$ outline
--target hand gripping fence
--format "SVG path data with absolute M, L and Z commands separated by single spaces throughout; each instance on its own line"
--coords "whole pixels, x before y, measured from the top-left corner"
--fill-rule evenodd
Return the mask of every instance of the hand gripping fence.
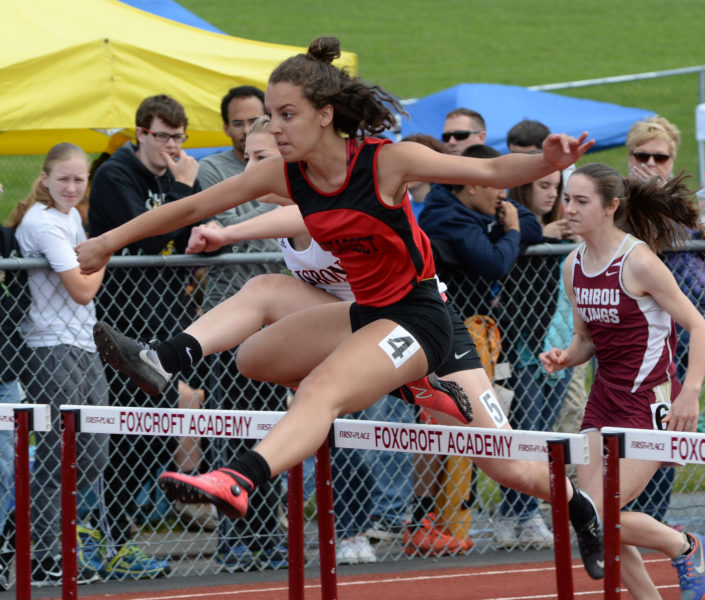
M 588 443 L 585 435 L 497 429 L 492 429 L 337 419 L 332 426 L 329 437 L 316 453 L 316 478 L 321 584 L 321 599 L 335 600 L 337 596 L 337 568 L 335 560 L 335 542 L 330 447 L 368 450 L 464 456 L 549 462 L 555 545 L 555 555 L 558 596 L 561 600 L 573 598 L 573 587 L 565 473 L 565 464 L 586 464 L 588 460 Z M 63 599 L 77 599 L 76 558 L 76 434 L 108 434 L 262 439 L 285 413 L 281 412 L 135 408 L 62 405 L 62 551 L 64 556 Z M 304 600 L 304 556 L 303 471 L 300 464 L 288 473 L 289 565 L 289 600 Z
M 603 427 L 601 431 L 603 439 L 604 477 L 604 539 L 605 563 L 604 596 L 605 600 L 614 600 L 620 598 L 621 593 L 620 582 L 621 574 L 620 563 L 620 493 L 619 458 L 625 458 L 679 464 L 705 464 L 705 434 L 687 432 L 646 430 L 625 428 Z
M 14 430 L 15 461 L 14 465 L 15 481 L 15 531 L 16 597 L 29 600 L 31 596 L 31 555 L 30 524 L 30 478 L 29 455 L 29 431 L 41 432 L 49 431 L 51 427 L 51 412 L 48 404 L 1 404 L 0 409 L 0 430 Z

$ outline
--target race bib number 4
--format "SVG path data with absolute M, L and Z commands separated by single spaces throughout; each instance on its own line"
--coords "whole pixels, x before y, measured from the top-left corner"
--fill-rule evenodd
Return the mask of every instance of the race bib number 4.
M 395 368 L 399 368 L 403 364 L 415 353 L 420 349 L 420 345 L 410 333 L 401 326 L 398 326 L 388 334 L 378 345 L 389 357 L 393 361 Z

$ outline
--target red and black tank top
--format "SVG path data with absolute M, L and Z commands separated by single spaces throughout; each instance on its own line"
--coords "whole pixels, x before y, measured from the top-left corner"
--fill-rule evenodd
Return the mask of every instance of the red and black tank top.
M 429 240 L 415 222 L 407 193 L 399 206 L 389 206 L 380 198 L 377 177 L 377 155 L 382 145 L 391 141 L 367 138 L 361 142 L 348 141 L 348 175 L 340 190 L 326 194 L 316 189 L 306 176 L 304 163 L 285 163 L 285 172 L 290 196 L 300 209 L 308 229 L 319 245 L 339 259 L 358 304 L 369 306 L 387 306 L 404 298 L 420 281 L 434 277 L 435 269 Z

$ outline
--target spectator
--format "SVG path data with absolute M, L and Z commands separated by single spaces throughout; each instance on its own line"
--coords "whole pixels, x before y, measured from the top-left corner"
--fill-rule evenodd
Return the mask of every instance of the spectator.
M 479 144 L 484 144 L 486 137 L 486 129 L 485 122 L 481 114 L 476 111 L 466 108 L 461 107 L 450 111 L 446 116 L 443 132 L 441 138 L 446 146 L 448 153 L 456 155 L 461 155 L 465 149 L 472 145 Z
M 504 356 L 511 366 L 511 376 L 508 383 L 514 394 L 508 417 L 513 428 L 524 430 L 549 431 L 553 429 L 564 400 L 571 374 L 570 370 L 557 376 L 548 376 L 542 368 L 538 356 L 556 312 L 560 277 L 560 259 L 550 256 L 521 256 L 504 283 L 507 307 L 506 318 L 501 323 Z M 546 525 L 540 513 L 538 499 L 502 486 L 502 501 L 498 510 L 499 516 L 495 522 L 495 541 L 497 545 L 511 548 L 517 544 L 542 548 L 553 547 L 553 535 Z M 537 180 L 509 190 L 509 198 L 532 212 L 542 225 L 544 242 L 557 243 L 570 236 L 570 228 L 562 213 L 562 176 L 559 170 Z M 517 314 L 525 317 L 517 321 Z
M 24 398 L 24 391 L 20 383 L 22 372 L 27 359 L 27 350 L 19 330 L 19 326 L 23 319 L 31 301 L 27 284 L 27 272 L 23 270 L 0 270 L 0 329 L 3 335 L 0 344 L 0 403 L 7 404 L 20 403 Z M 14 539 L 14 519 L 10 513 L 11 495 L 14 485 L 14 444 L 12 431 L 0 431 L 0 588 L 9 589 L 10 569 L 15 554 Z M 21 257 L 20 248 L 12 229 L 0 225 L 0 258 Z M 3 188 L 0 184 L 0 195 Z
M 182 105 L 170 96 L 158 95 L 144 99 L 136 111 L 136 146 L 129 142 L 120 147 L 94 173 L 89 201 L 89 232 L 94 237 L 158 206 L 192 194 L 201 189 L 197 181 L 198 163 L 182 149 L 188 120 Z M 105 488 L 108 523 L 102 524 L 107 540 L 104 572 L 107 577 L 154 577 L 168 572 L 169 562 L 148 557 L 130 538 L 131 521 L 148 518 L 137 510 L 137 497 L 141 490 L 152 485 L 156 470 L 170 464 L 175 451 L 176 439 L 138 436 L 110 436 L 110 461 L 105 472 Z M 159 337 L 170 335 L 177 329 L 187 307 L 182 304 L 190 272 L 184 268 L 170 269 L 150 267 L 143 269 L 109 269 L 97 298 L 99 317 L 140 337 L 147 331 Z M 191 227 L 184 227 L 163 235 L 151 237 L 122 249 L 121 254 L 167 254 L 184 251 Z M 111 403 L 121 406 L 148 406 L 154 403 L 133 385 L 127 385 L 111 371 Z M 178 405 L 177 385 L 172 385 L 157 401 L 159 406 L 172 408 Z M 137 328 L 134 313 L 142 315 L 144 328 Z
M 629 153 L 628 160 L 629 176 L 646 182 L 655 177 L 657 181 L 664 182 L 672 178 L 674 165 L 680 142 L 680 130 L 664 117 L 654 116 L 634 123 L 627 134 L 626 146 Z M 673 274 L 680 288 L 695 305 L 701 313 L 705 313 L 705 262 L 700 254 L 689 252 L 668 252 L 660 255 Z M 639 497 L 630 504 L 628 508 L 649 514 L 660 521 L 664 521 L 670 502 L 672 487 L 676 470 L 671 466 L 661 466 Z M 677 338 L 675 360 L 677 377 L 682 383 L 688 364 L 688 352 L 690 337 L 688 332 L 678 322 L 676 326 Z M 702 232 L 698 229 L 691 229 L 690 239 L 702 239 Z
M 258 568 L 282 568 L 288 565 L 286 549 L 277 538 L 276 532 L 279 528 L 277 513 L 281 497 L 281 478 L 275 478 L 257 491 L 261 501 L 252 507 L 250 519 L 234 521 L 220 515 L 218 527 L 219 535 L 216 562 L 231 571 Z M 230 89 L 220 102 L 224 131 L 232 140 L 232 149 L 202 159 L 198 177 L 202 187 L 206 188 L 243 171 L 248 160 L 260 161 L 254 149 L 246 153 L 246 141 L 251 128 L 265 115 L 264 96 L 262 91 L 252 86 L 241 86 Z M 265 383 L 253 381 L 238 374 L 236 363 L 236 350 L 229 350 L 203 361 L 211 366 L 206 406 L 213 409 L 284 410 L 285 389 Z M 272 271 L 264 264 L 209 266 L 203 306 L 204 311 L 208 311 L 239 291 L 249 278 Z M 271 210 L 275 205 L 254 200 L 216 215 L 210 225 L 227 227 Z M 221 466 L 228 463 L 233 455 L 254 445 L 252 440 L 233 441 L 216 439 L 209 442 L 208 466 Z M 247 240 L 224 246 L 219 252 L 274 252 L 279 250 L 275 240 Z M 262 135 L 252 139 L 251 144 L 271 137 L 267 130 L 268 125 L 261 122 L 258 128 Z
M 532 151 L 540 151 L 544 140 L 550 133 L 549 127 L 538 121 L 529 119 L 524 119 L 513 126 L 507 133 L 506 142 L 510 152 L 525 153 Z
M 72 144 L 62 143 L 53 147 L 47 155 L 40 175 L 26 199 L 15 206 L 8 223 L 15 231 L 23 256 L 47 258 L 50 267 L 30 270 L 28 275 L 31 303 L 27 317 L 21 325 L 22 334 L 30 351 L 26 376 L 28 393 L 34 402 L 51 405 L 53 428 L 36 439 L 35 460 L 31 482 L 33 555 L 32 578 L 36 586 L 61 582 L 62 570 L 60 538 L 61 522 L 61 490 L 59 405 L 64 404 L 86 404 L 101 406 L 108 405 L 108 384 L 91 334 L 96 320 L 93 299 L 103 280 L 104 268 L 91 275 L 81 275 L 74 249 L 75 245 L 86 239 L 77 205 L 84 196 L 88 180 L 88 159 L 82 149 Z M 92 484 L 102 473 L 107 459 L 107 438 L 103 434 L 79 439 L 77 453 L 79 487 Z M 99 565 L 79 562 L 79 583 L 96 579 Z
M 452 298 L 463 298 L 466 305 L 483 314 L 496 315 L 501 308 L 501 292 L 500 281 L 516 261 L 523 246 L 540 242 L 542 238 L 542 228 L 535 216 L 527 209 L 507 199 L 506 190 L 487 186 L 471 185 L 444 185 L 434 184 L 425 201 L 426 205 L 420 216 L 420 225 L 433 241 L 439 258 L 438 272 L 440 279 L 448 284 Z M 489 158 L 499 156 L 499 152 L 488 146 L 478 145 L 467 148 L 462 156 Z
M 434 184 L 420 217 L 420 225 L 433 241 L 439 259 L 437 265 L 439 277 L 448 285 L 451 301 L 458 303 L 461 299 L 474 312 L 492 317 L 497 322 L 501 317 L 504 302 L 501 295 L 500 282 L 518 258 L 522 245 L 541 241 L 541 227 L 535 216 L 527 209 L 506 198 L 506 190 L 482 186 L 443 186 Z M 499 156 L 499 152 L 486 145 L 474 145 L 465 149 L 463 156 L 486 158 Z M 473 316 L 456 303 L 457 310 L 466 318 Z M 496 527 L 497 537 L 503 531 L 501 519 Z M 502 540 L 496 537 L 497 543 L 503 545 Z

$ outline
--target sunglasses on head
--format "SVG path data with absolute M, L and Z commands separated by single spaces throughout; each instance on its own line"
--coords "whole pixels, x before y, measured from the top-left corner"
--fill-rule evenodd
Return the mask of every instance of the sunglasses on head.
M 466 139 L 471 135 L 478 134 L 482 132 L 482 130 L 457 130 L 459 131 L 443 132 L 441 138 L 445 143 L 449 142 L 452 137 L 458 141 L 462 141 Z
M 661 165 L 673 157 L 669 154 L 658 153 L 636 152 L 632 152 L 632 156 L 640 163 L 647 163 L 651 157 L 654 161 L 654 162 Z

